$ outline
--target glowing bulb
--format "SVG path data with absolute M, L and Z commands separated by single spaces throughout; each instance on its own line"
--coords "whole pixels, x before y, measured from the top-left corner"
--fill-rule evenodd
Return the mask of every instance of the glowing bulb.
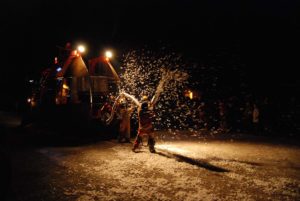
M 83 45 L 79 45 L 78 48 L 77 48 L 80 53 L 86 52 L 85 51 L 85 47 Z
M 112 58 L 112 56 L 113 56 L 111 51 L 106 51 L 105 55 L 107 59 L 108 58 Z

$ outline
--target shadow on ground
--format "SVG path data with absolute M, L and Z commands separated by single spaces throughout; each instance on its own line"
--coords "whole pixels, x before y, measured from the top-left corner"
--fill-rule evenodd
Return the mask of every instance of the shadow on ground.
M 211 171 L 217 172 L 221 172 L 221 173 L 225 172 L 229 172 L 229 170 L 213 165 L 208 162 L 209 161 L 203 160 L 195 159 L 185 156 L 178 154 L 163 151 L 159 151 L 155 153 L 159 154 L 157 155 L 163 156 L 169 158 L 173 158 L 180 162 L 184 162 L 189 164 L 194 165 L 201 168 L 204 168 Z

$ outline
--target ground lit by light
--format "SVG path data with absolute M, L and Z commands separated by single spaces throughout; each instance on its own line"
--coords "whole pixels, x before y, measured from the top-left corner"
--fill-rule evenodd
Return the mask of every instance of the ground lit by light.
M 300 152 L 298 147 L 259 143 L 241 142 L 229 139 L 225 141 L 185 140 L 163 140 L 157 139 L 156 154 L 150 153 L 145 142 L 138 153 L 132 153 L 130 144 L 119 144 L 114 141 L 104 142 L 98 144 L 79 147 L 59 148 L 44 148 L 38 151 L 63 167 L 62 174 L 68 174 L 66 181 L 74 182 L 72 178 L 77 177 L 88 182 L 88 186 L 84 183 L 63 189 L 65 196 L 74 196 L 80 200 L 112 200 L 116 199 L 125 200 L 200 200 L 246 200 L 297 200 L 300 195 L 298 190 L 300 186 L 299 170 L 300 162 Z
M 173 145 L 164 144 L 160 144 L 156 146 L 156 149 L 161 150 L 172 152 L 183 154 L 186 154 L 191 153 L 191 152 L 183 148 L 179 148 Z

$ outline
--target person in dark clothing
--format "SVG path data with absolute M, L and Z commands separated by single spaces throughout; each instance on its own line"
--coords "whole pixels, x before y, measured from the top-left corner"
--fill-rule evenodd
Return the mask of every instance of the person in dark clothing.
M 258 134 L 260 131 L 259 127 L 260 125 L 260 112 L 258 106 L 255 104 L 253 104 L 253 110 L 252 115 L 253 119 L 252 117 L 253 126 L 255 134 Z
M 244 107 L 242 120 L 243 122 L 243 128 L 244 132 L 248 132 L 252 131 L 252 114 L 253 108 L 252 110 L 251 104 L 250 102 L 246 102 L 245 106 Z
M 275 109 L 273 108 L 271 103 L 268 98 L 265 98 L 262 105 L 261 106 L 261 123 L 263 131 L 267 134 L 268 134 L 272 133 L 273 129 L 272 128 L 274 125 L 274 121 L 276 114 L 274 111 Z

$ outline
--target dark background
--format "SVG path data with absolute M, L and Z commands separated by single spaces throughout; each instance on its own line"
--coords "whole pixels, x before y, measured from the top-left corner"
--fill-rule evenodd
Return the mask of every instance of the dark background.
M 205 1 L 187 0 L 120 1 L 116 0 L 104 1 L 91 1 L 31 0 L 25 1 L 9 0 L 0 2 L 1 16 L 1 55 L 2 59 L 0 80 L 2 102 L 13 102 L 23 97 L 24 93 L 24 80 L 39 75 L 42 70 L 49 66 L 57 52 L 56 45 L 63 46 L 67 42 L 84 42 L 88 48 L 87 57 L 96 56 L 104 47 L 113 47 L 120 56 L 123 49 L 148 44 L 155 46 L 168 45 L 182 53 L 187 58 L 196 61 L 200 64 L 215 66 L 221 65 L 228 69 L 240 67 L 246 76 L 253 90 L 259 90 L 263 93 L 271 90 L 279 93 L 288 90 L 296 94 L 299 90 L 299 81 L 297 71 L 299 67 L 300 28 L 299 23 L 299 4 L 295 1 L 273 1 L 269 0 L 233 1 L 209 0 Z M 232 78 L 229 72 L 228 79 Z

